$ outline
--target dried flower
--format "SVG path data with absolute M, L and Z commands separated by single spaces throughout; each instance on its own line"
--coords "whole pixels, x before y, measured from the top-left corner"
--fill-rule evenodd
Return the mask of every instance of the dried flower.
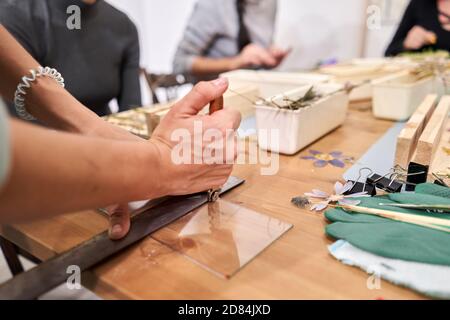
M 429 77 L 434 77 L 440 80 L 444 86 L 445 92 L 447 93 L 449 88 L 450 76 L 448 71 L 449 67 L 449 53 L 445 51 L 437 54 L 432 54 L 426 55 L 417 59 L 419 62 L 417 66 L 409 72 L 414 76 L 416 81 Z
M 273 100 L 269 102 L 269 105 L 280 109 L 297 110 L 310 106 L 319 99 L 322 98 L 322 95 L 316 92 L 314 88 L 315 87 L 311 87 L 302 97 L 295 100 L 289 99 L 291 98 L 286 97 L 282 100 L 287 103 L 283 105 L 278 104 L 274 101 Z
M 307 208 L 305 207 L 311 204 L 309 198 L 303 196 L 300 196 L 292 198 L 291 203 L 298 207 L 302 209 Z
M 352 189 L 353 185 L 352 181 L 345 184 L 339 183 L 341 182 L 336 182 L 334 188 L 335 194 L 331 195 L 327 193 L 320 190 L 315 189 L 310 193 L 305 193 L 305 196 L 316 199 L 322 199 L 322 201 L 316 203 L 311 206 L 310 210 L 315 211 L 321 211 L 327 208 L 330 203 L 337 203 L 341 205 L 351 205 L 355 206 L 361 203 L 359 202 L 361 201 L 352 199 L 351 198 L 365 197 L 369 197 L 366 192 L 357 193 L 350 195 L 344 195 L 344 193 Z
M 322 168 L 329 164 L 336 167 L 343 168 L 345 167 L 345 161 L 353 161 L 353 158 L 344 156 L 342 152 L 338 151 L 334 151 L 330 153 L 323 153 L 319 151 L 313 150 L 309 150 L 309 152 L 312 155 L 300 157 L 305 160 L 310 160 L 314 161 L 314 166 Z
M 315 91 L 313 86 L 305 93 L 305 95 L 297 100 L 293 100 L 288 98 L 284 98 L 284 101 L 288 103 L 286 107 L 287 108 L 291 110 L 296 110 L 309 106 L 314 102 L 321 98 L 322 96 Z

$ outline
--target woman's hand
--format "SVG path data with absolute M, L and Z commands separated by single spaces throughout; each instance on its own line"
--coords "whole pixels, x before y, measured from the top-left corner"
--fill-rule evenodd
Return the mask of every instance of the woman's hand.
M 404 42 L 405 49 L 412 50 L 417 50 L 427 45 L 431 45 L 436 43 L 437 39 L 436 34 L 432 32 L 427 30 L 420 26 L 414 26 L 409 32 Z
M 268 50 L 258 45 L 254 44 L 250 44 L 246 46 L 236 58 L 236 62 L 237 64 L 235 69 L 245 68 L 252 66 L 264 66 L 272 68 L 276 66 L 277 61 Z
M 270 47 L 269 51 L 274 58 L 275 58 L 277 62 L 276 66 L 280 65 L 289 54 L 291 53 L 292 49 L 293 48 L 286 49 L 288 50 L 284 49 L 274 46 Z
M 216 112 L 212 115 L 199 115 L 198 113 L 211 101 L 222 96 L 228 87 L 228 79 L 220 78 L 214 81 L 199 83 L 187 96 L 176 104 L 161 122 L 154 132 L 150 141 L 155 147 L 159 155 L 161 167 L 159 168 L 162 194 L 169 195 L 191 194 L 221 187 L 227 180 L 232 171 L 232 165 L 237 155 L 237 146 L 235 133 L 240 123 L 240 113 L 231 109 L 224 109 Z
M 273 46 L 268 49 L 262 47 L 256 44 L 249 44 L 242 50 L 240 54 L 233 59 L 233 64 L 231 70 L 245 68 L 253 66 L 259 66 L 263 67 L 274 68 L 281 64 L 281 63 L 290 52 L 290 50 L 286 50 Z
M 99 117 L 94 117 L 95 120 L 91 122 L 90 126 L 86 126 L 82 134 L 87 136 L 98 137 L 114 140 L 135 141 L 145 142 L 145 140 L 119 127 L 109 123 Z M 109 206 L 105 209 L 108 213 L 109 221 L 109 235 L 112 240 L 118 240 L 126 236 L 130 229 L 130 211 L 127 203 L 123 203 Z
M 240 113 L 229 109 L 219 111 L 211 116 L 197 115 L 209 102 L 223 95 L 228 87 L 228 81 L 221 78 L 215 81 L 199 83 L 186 97 L 176 104 L 154 132 L 150 143 L 154 146 L 159 157 L 160 167 L 158 171 L 162 177 L 158 180 L 165 182 L 160 185 L 160 195 L 170 195 L 189 194 L 219 188 L 226 182 L 232 170 L 232 164 L 237 154 L 234 132 L 238 128 L 240 121 Z M 117 240 L 126 236 L 130 228 L 130 212 L 127 204 L 119 204 L 107 207 L 110 223 L 109 234 L 111 239 Z M 90 130 L 84 131 L 85 135 L 100 137 L 114 140 L 137 141 L 146 142 L 142 139 L 120 128 L 110 124 L 99 118 L 94 122 Z M 192 163 L 177 164 L 179 159 L 174 159 L 178 154 L 173 149 L 181 146 L 180 142 L 173 141 L 172 136 L 178 130 L 183 130 L 190 143 L 184 145 L 192 155 Z M 202 155 L 206 153 L 220 154 L 224 155 L 218 163 L 207 164 L 207 159 Z M 209 129 L 216 130 L 221 137 L 218 141 L 209 141 L 204 135 Z M 195 125 L 201 127 L 201 139 L 195 140 Z M 200 150 L 200 155 L 195 153 Z
M 223 95 L 228 87 L 228 81 L 225 77 L 214 81 L 199 83 L 186 97 L 178 102 L 164 118 L 154 132 L 149 143 L 155 150 L 154 154 L 158 156 L 159 168 L 152 168 L 160 174 L 152 180 L 158 187 L 158 196 L 190 194 L 212 189 L 220 188 L 227 180 L 232 171 L 233 163 L 237 155 L 237 145 L 235 133 L 240 123 L 240 113 L 231 109 L 226 109 L 218 111 L 212 115 L 197 115 L 201 110 L 211 101 Z M 130 213 L 127 205 L 116 205 L 106 208 L 110 216 L 110 227 L 109 234 L 112 239 L 120 239 L 128 233 L 130 226 Z M 108 132 L 104 128 L 100 130 L 101 135 Z M 188 161 L 181 161 L 180 156 L 184 159 L 187 154 Z M 180 155 L 179 151 L 184 151 L 186 155 Z

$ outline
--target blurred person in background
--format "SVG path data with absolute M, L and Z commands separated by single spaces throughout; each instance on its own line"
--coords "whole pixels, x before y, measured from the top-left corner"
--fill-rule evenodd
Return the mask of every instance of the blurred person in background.
M 273 46 L 273 40 L 277 8 L 277 0 L 198 0 L 195 6 L 175 55 L 173 63 L 173 72 L 192 75 L 198 79 L 211 79 L 221 73 L 244 68 L 262 68 L 271 69 L 277 67 L 287 55 L 288 51 Z
M 139 77 L 139 70 L 140 50 L 137 29 L 128 16 L 102 0 L 0 0 L 0 22 L 42 66 L 52 66 L 65 76 L 66 89 L 79 101 L 100 116 L 112 113 L 109 107 L 110 100 L 116 99 L 119 107 L 119 112 L 141 106 L 141 97 Z M 81 9 L 80 29 L 69 29 L 67 22 L 70 16 L 67 9 L 73 5 L 77 5 Z
M 412 0 L 408 6 L 396 33 L 392 41 L 385 52 L 386 56 L 394 56 L 404 52 L 417 52 L 425 50 L 441 50 L 450 51 L 450 0 Z

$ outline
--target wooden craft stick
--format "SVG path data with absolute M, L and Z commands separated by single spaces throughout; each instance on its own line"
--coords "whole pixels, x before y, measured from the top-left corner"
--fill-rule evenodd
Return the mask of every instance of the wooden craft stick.
M 437 174 L 448 171 L 450 168 L 450 155 L 447 148 L 450 148 L 450 123 L 447 119 L 447 124 L 444 128 L 440 143 L 438 144 L 434 159 L 431 165 L 429 172 L 429 181 L 433 181 L 437 179 L 432 174 Z M 446 179 L 443 177 L 445 183 L 449 184 L 450 179 Z
M 390 203 L 379 203 L 380 206 L 396 207 L 401 208 L 413 209 L 426 210 L 433 210 L 450 211 L 450 205 L 443 204 L 439 205 L 424 205 L 410 204 Z
M 445 219 L 426 216 L 422 216 L 411 214 L 394 211 L 381 209 L 361 207 L 357 206 L 348 205 L 344 205 L 343 208 L 348 209 L 355 212 L 372 214 L 377 215 L 383 215 L 389 217 L 393 217 L 401 219 L 413 220 L 415 221 L 432 224 L 448 227 L 450 227 L 450 220 Z
M 433 163 L 434 158 L 443 133 L 443 130 L 447 123 L 450 104 L 450 96 L 444 96 L 441 100 L 431 117 L 423 132 L 418 141 L 417 148 L 412 160 L 414 162 L 422 165 L 429 166 Z
M 210 102 L 209 110 L 209 114 L 211 115 L 216 112 L 222 110 L 224 107 L 224 98 L 225 97 L 221 96 L 220 97 Z
M 405 168 L 407 168 L 416 149 L 420 137 L 424 129 L 437 105 L 437 95 L 433 94 L 434 95 L 428 95 L 415 112 L 405 126 L 398 137 L 395 160 L 395 164 Z
M 427 227 L 443 231 L 450 233 L 450 220 L 443 219 L 416 215 L 403 213 L 387 210 L 371 208 L 362 207 L 350 205 L 344 205 L 338 206 L 346 210 L 354 212 L 361 213 L 378 216 L 394 220 Z

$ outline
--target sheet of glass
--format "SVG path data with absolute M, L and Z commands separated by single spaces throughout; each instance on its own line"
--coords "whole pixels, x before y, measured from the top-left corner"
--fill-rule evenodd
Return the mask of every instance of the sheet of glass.
M 220 199 L 216 202 L 208 204 L 178 220 L 170 225 L 154 233 L 152 237 L 207 269 L 228 279 L 293 226 L 271 217 Z

